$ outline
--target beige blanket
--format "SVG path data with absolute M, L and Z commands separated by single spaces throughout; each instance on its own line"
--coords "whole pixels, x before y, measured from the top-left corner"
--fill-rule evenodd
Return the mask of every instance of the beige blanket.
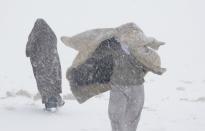
M 165 68 L 161 68 L 161 62 L 160 57 L 157 52 L 156 52 L 161 45 L 164 45 L 164 42 L 161 42 L 151 37 L 147 37 L 143 32 L 136 24 L 132 23 L 127 23 L 115 28 L 105 28 L 89 30 L 73 36 L 71 37 L 67 37 L 65 36 L 61 37 L 62 42 L 67 46 L 68 46 L 78 51 L 79 51 L 78 54 L 74 60 L 72 65 L 71 68 L 76 67 L 84 62 L 95 50 L 97 48 L 101 41 L 102 41 L 109 38 L 114 37 L 121 43 L 127 44 L 130 52 L 133 55 L 146 67 L 151 71 L 156 74 L 160 74 L 159 75 L 163 74 L 166 70 Z

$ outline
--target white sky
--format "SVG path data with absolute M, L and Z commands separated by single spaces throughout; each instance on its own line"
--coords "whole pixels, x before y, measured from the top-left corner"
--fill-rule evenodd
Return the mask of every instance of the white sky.
M 162 57 L 162 62 L 163 66 L 168 68 L 168 72 L 164 76 L 165 78 L 178 80 L 185 79 L 191 79 L 200 80 L 205 79 L 205 74 L 204 70 L 205 64 L 203 57 L 205 55 L 204 50 L 205 38 L 204 40 L 205 30 L 205 2 L 202 0 L 0 0 L 0 52 L 0 58 L 1 62 L 0 67 L 0 83 L 5 87 L 11 87 L 16 86 L 20 88 L 33 85 L 34 83 L 32 71 L 29 59 L 25 57 L 25 48 L 28 36 L 37 17 L 44 18 L 54 31 L 59 39 L 61 35 L 66 35 L 70 36 L 85 30 L 94 28 L 111 27 L 118 26 L 127 22 L 134 22 L 141 27 L 148 36 L 153 36 L 159 40 L 167 42 L 167 45 L 160 48 L 160 54 Z M 58 38 L 58 47 L 64 74 L 72 61 L 76 52 L 75 51 L 64 46 Z M 156 75 L 152 75 L 152 77 L 156 77 Z

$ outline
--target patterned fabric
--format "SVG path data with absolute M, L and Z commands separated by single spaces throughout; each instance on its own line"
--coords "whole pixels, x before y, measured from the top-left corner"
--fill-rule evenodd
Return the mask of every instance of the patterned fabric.
M 49 26 L 44 20 L 40 19 L 38 19 L 35 23 L 35 24 L 29 36 L 26 48 L 26 53 L 27 57 L 30 57 L 31 65 L 32 65 L 33 71 L 37 84 L 38 89 L 42 97 L 43 104 L 44 103 L 50 98 L 48 97 L 54 96 L 59 97 L 59 93 L 63 92 L 62 91 L 61 86 L 61 77 L 62 79 L 61 72 L 61 67 L 59 58 L 57 50 L 57 40 L 56 36 L 52 30 Z
M 160 46 L 166 44 L 163 42 L 159 41 L 152 37 L 147 37 L 143 31 L 134 23 L 127 23 L 122 25 L 115 28 L 101 28 L 88 30 L 70 37 L 63 36 L 61 39 L 64 44 L 78 51 L 78 54 L 74 60 L 72 64 L 71 68 L 75 67 L 74 68 L 83 63 L 87 60 L 99 45 L 101 41 L 114 37 L 122 44 L 122 43 L 127 45 L 125 46 L 128 46 L 130 54 L 136 58 L 138 58 L 136 62 L 140 61 L 148 70 L 156 74 L 161 75 L 166 71 L 166 69 L 161 67 L 161 60 L 159 55 L 157 52 Z
M 102 41 L 91 56 L 91 57 L 87 59 L 84 63 L 80 65 L 75 68 L 71 68 L 67 73 L 67 78 L 70 82 L 71 90 L 78 101 L 79 103 L 83 103 L 84 102 L 88 99 L 96 95 L 106 91 L 110 90 L 110 82 L 118 84 L 124 86 L 134 85 L 138 85 L 143 84 L 144 80 L 144 76 L 146 72 L 144 68 L 140 63 L 136 63 L 136 61 L 133 57 L 128 54 L 121 48 L 121 45 L 114 37 L 109 39 Z

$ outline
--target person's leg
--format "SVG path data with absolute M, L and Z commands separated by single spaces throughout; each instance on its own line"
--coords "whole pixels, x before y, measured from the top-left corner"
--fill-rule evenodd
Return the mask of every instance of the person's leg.
M 119 90 L 117 86 L 112 86 L 112 88 L 110 92 L 110 97 L 108 109 L 109 116 L 111 123 L 112 131 L 123 131 L 122 128 L 122 124 L 124 116 L 126 109 L 127 100 L 126 100 L 125 96 L 122 91 Z
M 144 86 L 142 85 L 135 85 L 137 86 L 132 86 L 125 90 L 125 94 L 126 94 L 128 99 L 127 100 L 126 110 L 124 115 L 123 124 L 123 131 L 136 131 L 140 117 L 143 108 L 144 102 Z

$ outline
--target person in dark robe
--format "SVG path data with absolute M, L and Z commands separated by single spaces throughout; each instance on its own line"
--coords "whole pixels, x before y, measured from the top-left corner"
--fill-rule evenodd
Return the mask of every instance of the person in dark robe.
M 58 55 L 57 46 L 57 40 L 56 36 L 52 30 L 46 22 L 42 19 L 37 19 L 31 32 L 28 38 L 28 41 L 26 47 L 26 56 L 30 58 L 30 61 L 32 66 L 38 89 L 42 99 L 42 103 L 45 104 L 46 109 L 49 110 L 53 108 L 56 108 L 64 105 L 64 101 L 62 99 L 60 95 L 62 92 L 62 88 L 61 86 L 62 82 L 61 67 L 60 60 Z

